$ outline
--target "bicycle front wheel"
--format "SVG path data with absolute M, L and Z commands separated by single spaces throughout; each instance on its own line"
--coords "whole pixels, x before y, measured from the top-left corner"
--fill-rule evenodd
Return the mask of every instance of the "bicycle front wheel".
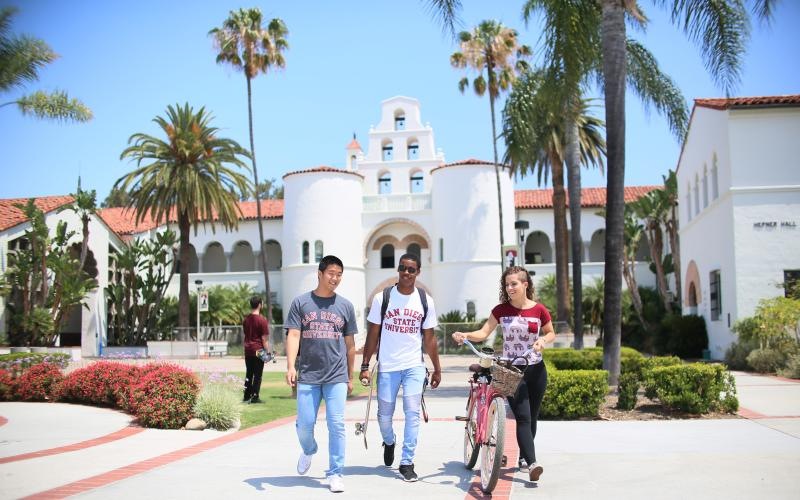
M 463 448 L 463 460 L 466 468 L 471 469 L 475 466 L 480 450 L 480 443 L 476 443 L 477 419 L 477 414 L 478 406 L 474 397 L 470 397 L 468 408 L 468 420 L 465 426 Z
M 486 493 L 491 493 L 495 487 L 498 479 L 502 463 L 504 448 L 506 411 L 505 406 L 505 400 L 501 397 L 497 397 L 492 400 L 487 417 L 487 441 L 482 445 L 481 464 L 481 490 Z

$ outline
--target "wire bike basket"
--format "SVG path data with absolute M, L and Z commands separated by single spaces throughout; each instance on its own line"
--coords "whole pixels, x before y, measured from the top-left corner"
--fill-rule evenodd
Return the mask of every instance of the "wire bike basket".
M 509 397 L 514 395 L 523 377 L 524 370 L 512 365 L 506 366 L 496 363 L 491 367 L 492 379 L 491 384 L 495 391 L 500 392 L 504 397 Z

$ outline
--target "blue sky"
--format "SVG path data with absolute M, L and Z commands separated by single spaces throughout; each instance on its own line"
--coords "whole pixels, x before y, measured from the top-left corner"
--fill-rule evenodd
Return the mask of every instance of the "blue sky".
M 72 193 L 80 173 L 84 188 L 96 189 L 101 201 L 116 180 L 134 167 L 118 158 L 132 133 L 159 133 L 151 119 L 164 113 L 167 105 L 187 102 L 196 107 L 204 106 L 216 116 L 212 124 L 222 129 L 222 135 L 248 145 L 245 81 L 242 74 L 217 64 L 208 30 L 221 24 L 232 8 L 259 6 L 266 18 L 281 17 L 290 31 L 285 70 L 257 77 L 253 85 L 257 160 L 261 178 L 280 178 L 285 172 L 323 165 L 343 167 L 346 147 L 354 132 L 364 146 L 369 128 L 379 120 L 380 101 L 399 94 L 420 99 L 423 120 L 433 126 L 436 142 L 450 162 L 471 158 L 492 160 L 488 99 L 458 92 L 457 83 L 463 73 L 450 67 L 449 56 L 458 48 L 429 14 L 423 0 L 390 1 L 376 0 L 237 2 L 218 0 L 120 2 L 116 1 L 0 0 L 1 6 L 16 5 L 20 10 L 12 26 L 13 33 L 24 33 L 45 39 L 61 57 L 42 71 L 40 81 L 24 89 L 66 90 L 92 108 L 96 118 L 87 124 L 60 124 L 23 117 L 13 107 L 0 107 L 0 149 L 3 153 L 0 199 Z M 800 44 L 800 1 L 782 0 L 770 27 L 754 23 L 741 81 L 734 95 L 800 94 L 800 65 L 796 62 Z M 639 101 L 628 93 L 626 185 L 660 184 L 661 176 L 676 165 L 680 146 L 659 114 L 645 114 Z M 722 96 L 703 68 L 698 52 L 651 1 L 642 2 L 650 21 L 647 33 L 631 33 L 652 49 L 664 71 L 672 76 L 687 98 Z M 540 37 L 536 21 L 526 27 L 521 18 L 522 0 L 504 1 L 464 0 L 462 17 L 465 30 L 490 17 L 519 30 L 521 40 L 537 50 Z M 583 186 L 605 186 L 605 180 L 598 172 L 584 171 Z M 538 187 L 534 177 L 516 181 L 517 189 Z M 0 103 L 8 102 L 23 93 L 17 90 L 0 95 Z M 601 101 L 594 112 L 602 117 Z

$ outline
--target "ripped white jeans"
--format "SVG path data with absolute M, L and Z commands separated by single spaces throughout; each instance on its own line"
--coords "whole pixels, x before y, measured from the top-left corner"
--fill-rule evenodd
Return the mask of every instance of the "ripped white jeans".
M 394 444 L 396 439 L 392 424 L 392 420 L 400 387 L 403 387 L 403 409 L 405 418 L 404 435 L 400 465 L 413 463 L 417 441 L 420 421 L 421 399 L 425 374 L 425 367 L 421 365 L 416 367 L 398 371 L 384 372 L 378 372 L 378 421 L 384 444 Z

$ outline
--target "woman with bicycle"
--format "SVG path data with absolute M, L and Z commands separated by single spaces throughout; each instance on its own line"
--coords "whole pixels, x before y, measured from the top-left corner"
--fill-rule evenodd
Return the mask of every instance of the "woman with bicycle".
M 456 332 L 451 335 L 456 343 L 461 344 L 466 340 L 477 342 L 484 341 L 500 324 L 503 336 L 503 348 L 501 359 L 525 366 L 525 361 L 519 357 L 525 355 L 528 362 L 523 378 L 516 390 L 514 396 L 508 398 L 509 405 L 516 418 L 516 435 L 520 453 L 520 468 L 527 466 L 530 480 L 538 481 L 544 467 L 537 464 L 534 443 L 537 427 L 537 421 L 547 382 L 547 373 L 542 358 L 542 351 L 546 344 L 556 340 L 550 314 L 544 305 L 535 300 L 532 278 L 524 267 L 511 266 L 503 272 L 500 282 L 500 303 L 492 309 L 491 314 L 480 330 L 469 332 Z

